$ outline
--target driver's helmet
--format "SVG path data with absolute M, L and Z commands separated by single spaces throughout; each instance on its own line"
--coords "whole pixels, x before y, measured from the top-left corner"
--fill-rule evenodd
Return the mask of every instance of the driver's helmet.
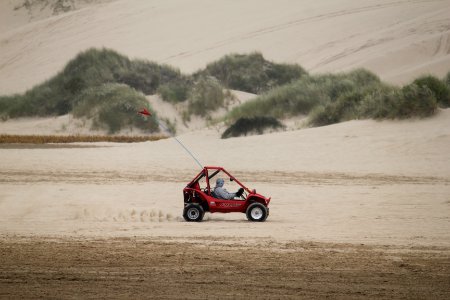
M 216 181 L 216 186 L 218 187 L 222 187 L 224 184 L 224 180 L 222 178 L 218 178 Z

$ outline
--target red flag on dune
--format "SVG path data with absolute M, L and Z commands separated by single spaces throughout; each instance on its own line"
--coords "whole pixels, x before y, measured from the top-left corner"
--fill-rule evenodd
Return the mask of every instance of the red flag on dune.
M 139 113 L 143 115 L 151 116 L 151 113 L 145 108 L 142 109 L 142 110 L 137 113 Z

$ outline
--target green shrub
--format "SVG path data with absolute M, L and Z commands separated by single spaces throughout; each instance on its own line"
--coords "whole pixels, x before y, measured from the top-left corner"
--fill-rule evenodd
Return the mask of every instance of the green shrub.
M 201 77 L 195 84 L 193 88 L 189 97 L 188 104 L 188 110 L 189 114 L 199 115 L 204 117 L 209 115 L 210 112 L 224 106 L 225 102 L 225 94 L 223 88 L 220 84 L 215 78 L 211 77 Z
M 392 86 L 381 84 L 369 86 L 365 88 L 342 94 L 336 101 L 327 103 L 317 107 L 309 114 L 309 123 L 314 126 L 323 126 L 350 120 L 355 119 L 369 118 L 378 119 L 401 119 L 415 117 L 426 117 L 435 113 L 437 106 L 433 93 L 426 87 L 421 87 L 414 84 L 406 86 L 401 89 Z
M 450 107 L 450 86 L 446 85 L 445 81 L 446 80 L 442 81 L 435 77 L 431 75 L 428 75 L 417 78 L 413 83 L 421 87 L 426 87 L 430 89 L 433 93 L 437 101 L 441 106 L 446 107 Z
M 276 118 L 283 118 L 307 114 L 315 107 L 331 101 L 326 89 L 323 88 L 323 85 L 306 77 L 295 82 L 275 88 L 268 92 L 231 110 L 227 117 L 228 120 L 234 121 L 242 117 L 269 116 Z
M 397 114 L 397 118 L 425 117 L 431 116 L 436 113 L 437 107 L 437 100 L 435 94 L 426 86 L 421 86 L 414 84 L 410 84 L 402 88 L 402 96 L 400 99 L 400 103 Z
M 180 71 L 169 66 L 165 65 L 160 65 L 156 63 L 143 60 L 134 60 L 130 62 L 129 67 L 121 70 L 115 75 L 116 82 L 124 83 L 147 95 L 156 93 L 160 85 L 184 80 L 185 76 L 180 73 Z
M 115 132 L 126 126 L 134 126 L 149 130 L 156 130 L 157 126 L 148 124 L 135 116 L 135 112 L 127 112 L 134 117 L 127 116 L 123 109 L 124 105 L 146 105 L 145 98 L 137 93 L 134 89 L 147 93 L 155 93 L 161 84 L 186 81 L 185 77 L 177 70 L 167 66 L 141 60 L 132 61 L 126 57 L 108 49 L 89 49 L 79 54 L 66 65 L 64 69 L 52 78 L 20 95 L 0 97 L 0 114 L 3 119 L 25 116 L 41 116 L 62 115 L 73 111 L 76 117 L 82 117 L 93 118 L 95 125 L 100 128 L 105 128 L 111 132 Z M 116 85 L 112 83 L 122 83 L 127 85 Z
M 359 113 L 361 117 L 379 119 L 393 119 L 398 118 L 400 119 L 414 117 L 424 117 L 432 115 L 437 110 L 437 102 L 431 90 L 426 87 L 412 84 L 399 89 L 399 88 L 385 86 L 381 89 L 377 89 L 367 94 L 361 102 Z
M 255 133 L 258 134 L 263 134 L 264 130 L 269 129 L 279 129 L 284 127 L 278 120 L 272 117 L 255 117 L 251 118 L 239 118 L 236 122 L 226 129 L 222 135 L 222 139 L 241 136 Z
M 227 122 L 234 122 L 241 118 L 264 117 L 283 118 L 309 114 L 311 124 L 316 126 L 325 125 L 357 118 L 395 118 L 422 117 L 432 115 L 436 110 L 436 102 L 441 106 L 450 107 L 450 71 L 442 81 L 432 76 L 423 76 L 415 80 L 414 84 L 399 88 L 383 84 L 377 76 L 367 70 L 359 69 L 344 73 L 309 76 L 299 65 L 278 64 L 268 61 L 259 53 L 242 55 L 236 54 L 228 55 L 217 61 L 210 64 L 204 69 L 192 75 L 182 75 L 180 71 L 169 66 L 143 60 L 132 60 L 112 50 L 106 49 L 89 49 L 79 54 L 67 64 L 65 68 L 55 76 L 20 95 L 0 96 L 0 118 L 4 120 L 10 118 L 28 116 L 44 116 L 61 115 L 73 112 L 76 117 L 93 118 L 95 126 L 114 132 L 128 126 L 133 126 L 157 131 L 156 123 L 149 124 L 140 119 L 130 119 L 122 109 L 131 105 L 146 105 L 145 98 L 138 91 L 148 94 L 159 93 L 165 101 L 176 103 L 188 100 L 187 110 L 182 112 L 184 120 L 188 120 L 192 114 L 207 117 L 213 111 L 221 107 L 226 107 L 232 96 L 224 87 L 255 93 L 262 93 L 255 99 L 247 102 L 231 110 L 226 117 Z
M 177 81 L 175 82 L 170 82 L 162 85 L 158 88 L 158 92 L 161 96 L 163 100 L 174 103 L 178 103 L 187 100 L 189 93 L 191 88 L 187 81 Z
M 23 102 L 23 97 L 20 95 L 12 95 L 10 96 L 0 96 L 0 116 L 2 120 L 6 120 L 12 116 L 10 115 L 20 115 L 20 111 L 24 108 L 25 108 L 22 102 Z
M 372 72 L 365 69 L 359 68 L 344 74 L 343 76 L 347 78 L 356 84 L 357 86 L 362 87 L 366 86 L 377 85 L 381 83 L 381 81 L 377 75 Z
M 360 103 L 363 98 L 366 91 L 362 90 L 355 91 L 347 92 L 339 96 L 336 101 L 327 103 L 319 106 L 315 108 L 311 112 L 309 116 L 309 123 L 314 126 L 323 126 L 359 118 L 358 109 Z
M 444 76 L 444 81 L 448 88 L 450 88 L 450 73 L 449 71 L 445 77 Z
M 253 93 L 260 93 L 268 90 L 274 87 L 288 83 L 301 77 L 307 73 L 302 67 L 297 65 L 277 64 L 268 61 L 259 53 L 253 53 L 251 54 L 234 54 L 228 55 L 215 62 L 208 64 L 205 70 L 199 72 L 193 76 L 203 76 L 208 75 L 217 78 L 222 84 L 228 88 Z
M 158 131 L 158 125 L 154 117 L 146 118 L 136 113 L 144 107 L 150 108 L 144 96 L 135 90 L 124 84 L 108 83 L 98 87 L 86 89 L 78 96 L 78 100 L 73 112 L 75 117 L 83 118 L 84 117 L 93 120 L 94 129 L 106 129 L 112 134 L 122 129 L 127 128 L 137 127 L 149 132 Z

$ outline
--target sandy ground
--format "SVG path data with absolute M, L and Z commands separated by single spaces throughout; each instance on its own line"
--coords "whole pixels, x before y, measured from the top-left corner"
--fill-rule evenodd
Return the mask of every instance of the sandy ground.
M 204 223 L 187 223 L 182 220 L 182 189 L 199 169 L 173 139 L 133 144 L 111 144 L 107 143 L 60 145 L 0 145 L 0 294 L 1 298 L 72 297 L 143 298 L 299 298 L 425 298 L 448 299 L 450 288 L 450 154 L 450 110 L 446 109 L 429 119 L 401 121 L 354 121 L 323 127 L 224 140 L 219 139 L 220 131 L 213 128 L 185 133 L 179 137 L 205 165 L 222 165 L 250 187 L 272 198 L 270 216 L 265 223 L 249 223 L 243 214 L 207 214 Z
M 385 80 L 396 83 L 405 83 L 423 73 L 431 73 L 441 76 L 450 70 L 450 4 L 450 0 L 432 1 L 410 0 L 401 1 L 383 0 L 356 1 L 352 0 L 318 1 L 308 0 L 295 1 L 289 0 L 269 1 L 253 0 L 237 1 L 169 0 L 121 0 L 89 5 L 83 0 L 80 9 L 53 16 L 37 7 L 31 14 L 31 20 L 21 11 L 12 11 L 14 0 L 4 0 L 0 7 L 0 28 L 0 95 L 21 92 L 56 74 L 71 59 L 82 50 L 92 47 L 108 47 L 135 58 L 143 58 L 179 67 L 183 72 L 192 72 L 229 53 L 259 51 L 269 59 L 281 62 L 292 62 L 299 63 L 311 72 L 334 72 L 366 67 L 374 71 Z
M 331 126 L 224 140 L 219 139 L 220 132 L 210 129 L 187 133 L 179 137 L 205 165 L 221 165 L 233 173 L 251 188 L 272 198 L 270 219 L 264 224 L 249 224 L 242 214 L 213 214 L 207 216 L 208 222 L 197 224 L 187 224 L 181 220 L 182 202 L 182 189 L 199 170 L 194 161 L 171 139 L 135 144 L 111 144 L 105 143 L 63 146 L 5 146 L 1 149 L 0 234 L 100 236 L 214 236 L 257 238 L 272 238 L 276 240 L 311 240 L 315 241 L 413 245 L 433 245 L 450 246 L 450 157 L 448 153 L 450 142 L 450 110 L 442 110 L 435 118 L 411 121 L 353 121 Z
M 22 239 L 4 240 L 0 241 L 0 298 L 71 298 L 96 299 L 100 298 L 117 299 L 131 298 L 172 299 L 246 299 L 250 298 L 267 299 L 363 299 L 448 299 L 450 295 L 450 275 L 449 250 L 440 248 L 408 248 L 302 242 L 275 244 L 260 242 L 244 244 L 240 241 L 220 238 L 181 242 L 168 239 L 132 239 L 87 240 L 47 239 Z

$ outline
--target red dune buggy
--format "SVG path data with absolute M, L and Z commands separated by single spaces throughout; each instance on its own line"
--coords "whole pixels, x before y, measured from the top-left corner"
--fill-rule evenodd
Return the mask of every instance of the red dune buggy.
M 268 206 L 271 198 L 267 198 L 262 195 L 256 193 L 256 190 L 250 190 L 224 169 L 221 167 L 208 166 L 203 168 L 201 172 L 183 189 L 184 199 L 184 205 L 183 216 L 185 220 L 191 222 L 195 221 L 198 222 L 202 221 L 205 212 L 216 213 L 225 213 L 236 212 L 245 213 L 249 221 L 254 221 L 261 222 L 265 221 L 269 214 L 269 210 Z M 230 200 L 216 198 L 210 183 L 215 182 L 214 177 L 219 178 L 229 178 L 229 181 L 240 187 L 235 198 Z

